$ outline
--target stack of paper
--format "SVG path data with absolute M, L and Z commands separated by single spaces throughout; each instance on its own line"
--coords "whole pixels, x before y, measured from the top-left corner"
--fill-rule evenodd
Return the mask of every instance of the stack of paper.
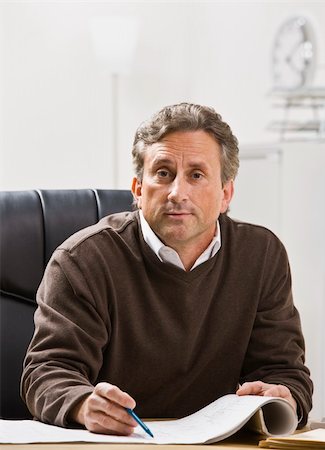
M 309 431 L 296 434 L 292 436 L 284 437 L 271 437 L 259 443 L 259 447 L 273 449 L 277 449 L 296 450 L 301 449 L 310 450 L 319 449 L 325 449 L 325 429 L 319 429 L 321 428 Z
M 218 399 L 194 414 L 181 419 L 169 421 L 154 421 L 148 424 L 155 437 L 149 437 L 139 426 L 131 436 L 113 436 L 90 433 L 86 430 L 66 429 L 34 421 L 20 421 L 0 420 L 0 443 L 74 442 L 130 443 L 183 444 L 208 443 L 220 441 L 232 435 L 245 425 L 249 420 L 251 425 L 253 417 L 255 429 L 266 435 L 280 435 L 293 433 L 297 425 L 297 419 L 296 414 L 291 405 L 283 399 L 277 398 L 253 396 L 244 396 L 240 397 L 234 394 L 230 394 Z

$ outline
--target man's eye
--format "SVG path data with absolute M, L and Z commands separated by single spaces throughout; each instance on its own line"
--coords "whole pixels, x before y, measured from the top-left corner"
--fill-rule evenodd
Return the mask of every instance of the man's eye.
M 167 170 L 158 170 L 157 173 L 160 178 L 164 178 L 168 177 L 169 173 Z
M 198 172 L 194 172 L 192 175 L 192 176 L 194 179 L 198 179 L 202 178 L 202 174 Z

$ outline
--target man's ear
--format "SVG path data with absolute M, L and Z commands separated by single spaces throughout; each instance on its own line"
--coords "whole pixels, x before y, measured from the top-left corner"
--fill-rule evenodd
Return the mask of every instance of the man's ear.
M 142 185 L 138 178 L 134 177 L 132 181 L 132 185 L 131 189 L 133 196 L 138 208 L 141 209 L 141 193 Z
M 221 213 L 227 212 L 230 203 L 234 193 L 234 181 L 232 180 L 230 180 L 224 184 L 223 189 L 223 198 L 221 204 Z

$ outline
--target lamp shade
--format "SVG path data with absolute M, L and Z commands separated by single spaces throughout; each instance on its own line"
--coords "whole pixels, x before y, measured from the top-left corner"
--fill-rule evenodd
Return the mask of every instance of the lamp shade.
M 95 17 L 90 20 L 90 30 L 95 54 L 99 62 L 101 63 L 112 73 L 120 74 L 129 72 L 132 63 L 135 57 L 139 26 L 137 18 L 126 16 L 106 16 L 104 17 Z

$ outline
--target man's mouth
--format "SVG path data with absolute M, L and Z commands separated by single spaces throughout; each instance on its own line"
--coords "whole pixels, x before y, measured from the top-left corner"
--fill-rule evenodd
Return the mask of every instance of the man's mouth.
M 166 211 L 165 214 L 169 216 L 177 218 L 178 217 L 182 217 L 191 215 L 192 213 L 188 211 Z

